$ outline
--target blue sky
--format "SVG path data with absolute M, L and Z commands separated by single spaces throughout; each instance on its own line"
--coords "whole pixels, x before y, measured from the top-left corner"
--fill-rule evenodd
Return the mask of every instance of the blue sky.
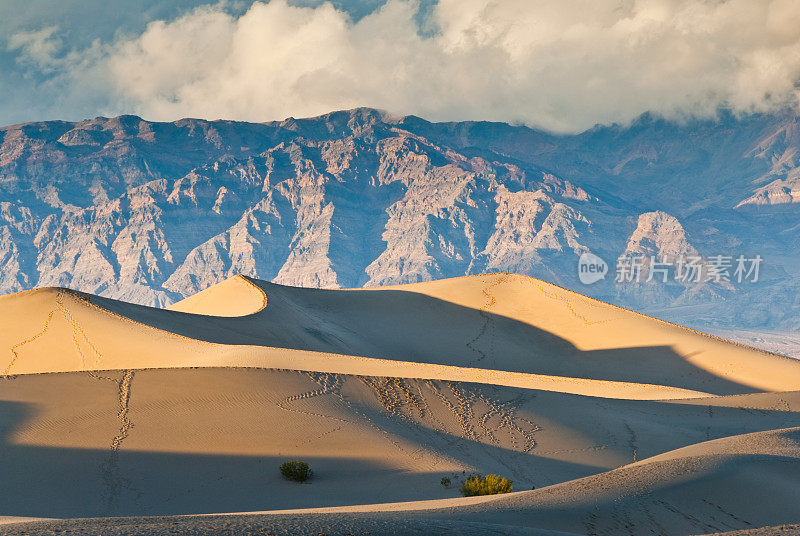
M 220 4 L 202 0 L 62 0 L 0 0 L 0 92 L 3 96 L 0 106 L 0 125 L 48 119 L 80 119 L 96 115 L 111 104 L 107 97 L 98 95 L 75 98 L 69 103 L 59 104 L 59 93 L 62 88 L 48 83 L 51 73 L 43 73 L 19 61 L 19 50 L 8 50 L 9 37 L 19 33 L 35 31 L 50 27 L 58 27 L 57 34 L 63 45 L 62 52 L 87 48 L 95 41 L 112 42 L 116 39 L 142 34 L 149 22 L 160 20 L 172 20 L 200 6 Z M 335 0 L 333 4 L 357 20 L 380 6 L 383 0 Z M 229 13 L 241 15 L 252 5 L 253 1 L 236 0 L 223 3 Z M 291 4 L 303 6 L 318 6 L 322 0 L 295 0 Z
M 722 107 L 743 113 L 796 106 L 800 76 L 800 2 L 793 0 L 459 0 L 339 0 L 326 4 L 315 0 L 229 1 L 213 4 L 195 0 L 27 0 L 23 2 L 0 1 L 0 124 L 50 119 L 75 119 L 132 112 L 156 120 L 172 120 L 185 116 L 259 121 L 311 115 L 357 106 L 373 106 L 399 114 L 412 113 L 440 120 L 482 119 L 520 122 L 556 131 L 579 131 L 596 123 L 625 122 L 648 110 L 670 117 L 711 116 Z

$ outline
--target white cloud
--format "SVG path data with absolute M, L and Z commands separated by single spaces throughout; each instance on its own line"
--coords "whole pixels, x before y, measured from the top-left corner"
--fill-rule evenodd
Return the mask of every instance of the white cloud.
M 80 84 L 80 72 L 91 72 L 95 84 L 101 71 L 116 112 L 134 112 L 153 119 L 170 120 L 184 116 L 257 121 L 311 115 L 357 106 L 372 106 L 403 114 L 412 113 L 433 119 L 484 119 L 521 122 L 561 131 L 581 130 L 598 122 L 627 121 L 647 110 L 668 115 L 711 115 L 722 105 L 745 113 L 797 102 L 800 76 L 800 2 L 796 0 L 535 0 L 440 0 L 429 15 L 438 32 L 420 32 L 416 3 L 394 0 L 356 22 L 327 3 L 317 7 L 292 7 L 282 0 L 267 3 L 255 3 L 242 16 L 233 16 L 220 6 L 197 9 L 171 22 L 152 22 L 140 36 L 105 46 L 98 59 L 69 76 L 70 84 Z M 33 57 L 53 57 L 46 45 L 55 38 L 48 31 L 16 42 Z
M 56 56 L 62 45 L 61 40 L 53 36 L 58 30 L 58 26 L 51 26 L 33 31 L 21 31 L 10 36 L 7 43 L 7 51 L 17 51 L 17 62 L 33 66 L 46 73 L 54 70 L 58 63 Z

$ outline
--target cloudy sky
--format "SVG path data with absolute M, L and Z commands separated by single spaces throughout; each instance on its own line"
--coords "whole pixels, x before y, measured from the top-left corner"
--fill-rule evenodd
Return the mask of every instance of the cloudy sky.
M 800 95 L 800 0 L 340 0 L 330 3 L 313 0 L 231 1 L 212 3 L 197 0 L 28 0 L 23 3 L 0 0 L 0 124 L 49 119 L 75 119 L 132 112 L 152 120 L 172 120 L 182 117 L 220 118 L 259 121 L 315 115 L 338 109 L 367 106 L 439 120 L 484 119 L 523 123 L 560 132 L 576 132 L 598 123 L 625 122 L 649 110 L 669 117 L 712 116 L 722 107 L 745 113 L 795 106 Z

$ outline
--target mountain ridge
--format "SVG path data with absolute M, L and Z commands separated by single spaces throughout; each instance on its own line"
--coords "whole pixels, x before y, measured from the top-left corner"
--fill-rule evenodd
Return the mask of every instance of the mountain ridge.
M 151 123 L 135 116 L 23 124 L 0 128 L 0 257 L 7 268 L 0 277 L 0 293 L 46 285 L 65 286 L 150 305 L 165 306 L 238 273 L 286 284 L 317 287 L 353 287 L 413 282 L 485 272 L 516 272 L 541 278 L 592 296 L 697 328 L 798 329 L 800 274 L 796 273 L 800 244 L 794 232 L 800 220 L 792 188 L 797 174 L 798 119 L 789 112 L 677 124 L 646 115 L 629 126 L 599 126 L 574 136 L 555 135 L 522 126 L 485 122 L 431 123 L 414 116 L 399 117 L 367 107 L 310 118 L 257 123 L 184 119 L 169 123 Z M 658 211 L 675 218 L 690 248 L 702 255 L 760 255 L 766 259 L 760 282 L 744 285 L 631 285 L 614 283 L 611 276 L 589 287 L 577 281 L 578 256 L 591 251 L 611 265 L 626 249 L 641 217 Z

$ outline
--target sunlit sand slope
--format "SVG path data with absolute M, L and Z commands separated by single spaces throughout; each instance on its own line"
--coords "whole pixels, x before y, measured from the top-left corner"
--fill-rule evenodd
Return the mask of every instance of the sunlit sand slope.
M 44 289 L 0 297 L 1 345 L 8 348 L 4 374 L 84 370 L 214 366 L 245 366 L 465 381 L 527 387 L 594 396 L 641 399 L 684 398 L 721 394 L 800 389 L 800 362 L 718 340 L 599 302 L 527 277 L 498 274 L 371 290 L 332 291 L 292 288 L 237 277 L 173 307 L 187 312 L 153 309 L 58 289 Z M 226 315 L 241 313 L 245 316 L 211 316 L 207 313 Z
M 265 293 L 249 279 L 243 276 L 235 276 L 172 305 L 167 309 L 175 311 L 213 316 L 232 317 L 244 316 L 256 313 L 263 309 L 267 303 L 267 298 Z
M 0 515 L 39 517 L 165 514 L 285 509 L 455 498 L 462 472 L 501 473 L 513 479 L 517 490 L 543 487 L 593 475 L 648 458 L 662 462 L 699 454 L 674 449 L 736 434 L 800 426 L 800 393 L 738 395 L 734 406 L 723 396 L 702 402 L 616 400 L 474 384 L 283 371 L 200 368 L 188 369 L 26 375 L 0 380 Z M 287 457 L 309 460 L 316 474 L 311 484 L 300 485 L 282 480 L 276 468 Z M 726 457 L 748 453 L 748 439 L 726 446 Z M 760 455 L 769 452 L 770 442 L 749 452 Z M 451 490 L 439 484 L 445 475 L 454 481 Z M 792 446 L 783 446 L 773 454 L 785 456 Z

